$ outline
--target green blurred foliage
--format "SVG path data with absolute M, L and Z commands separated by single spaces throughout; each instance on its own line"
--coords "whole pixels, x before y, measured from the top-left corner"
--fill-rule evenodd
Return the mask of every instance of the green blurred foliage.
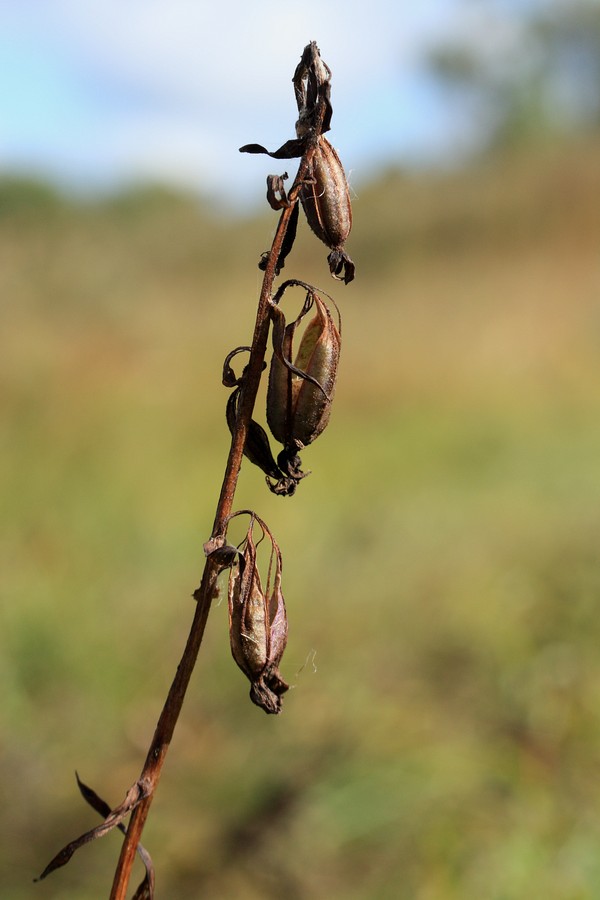
M 511 4 L 465 3 L 455 32 L 431 47 L 426 56 L 426 69 L 443 94 L 446 103 L 468 131 L 477 123 L 483 143 L 489 149 L 495 150 L 535 143 L 555 133 L 569 134 L 574 130 L 596 129 L 600 123 L 600 5 L 597 0 L 549 0 L 545 3 L 522 3 L 511 11 Z M 497 14 L 503 11 L 494 28 L 494 8 Z
M 281 671 L 292 684 L 280 718 L 268 718 L 248 700 L 248 685 L 229 655 L 225 601 L 213 607 L 202 651 L 144 837 L 157 866 L 158 897 L 321 898 L 436 900 L 583 900 L 600 896 L 599 701 L 600 366 L 599 143 L 591 140 L 492 161 L 466 173 L 418 178 L 392 172 L 354 198 L 355 227 L 348 247 L 358 266 L 358 280 L 348 287 L 330 282 L 323 248 L 303 225 L 284 274 L 323 285 L 342 307 L 344 347 L 332 423 L 303 459 L 313 472 L 291 500 L 270 495 L 258 470 L 244 464 L 236 502 L 265 518 L 282 548 L 291 637 Z M 1 590 L 2 762 L 6 799 L 0 811 L 2 884 L 7 898 L 106 897 L 120 845 L 116 834 L 80 851 L 67 867 L 33 888 L 31 880 L 63 844 L 97 822 L 76 792 L 73 770 L 114 805 L 139 773 L 154 725 L 184 644 L 228 448 L 220 370 L 226 352 L 250 339 L 260 274 L 255 263 L 269 244 L 276 216 L 231 223 L 179 196 L 152 189 L 103 203 L 73 205 L 26 185 L 20 197 L 14 185 L 0 185 L 0 198 L 12 197 L 12 212 L 1 215 L 0 389 L 4 423 L 0 439 L 2 540 Z

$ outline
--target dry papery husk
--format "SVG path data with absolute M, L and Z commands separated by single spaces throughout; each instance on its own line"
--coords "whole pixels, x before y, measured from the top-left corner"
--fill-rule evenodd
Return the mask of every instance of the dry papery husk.
M 233 514 L 230 518 L 245 514 L 251 516 L 246 534 L 238 548 L 238 557 L 230 569 L 228 589 L 229 625 L 231 653 L 235 661 L 251 683 L 250 696 L 253 702 L 269 714 L 278 714 L 281 710 L 281 695 L 287 691 L 289 686 L 283 679 L 279 671 L 279 665 L 286 646 L 288 633 L 286 609 L 281 586 L 282 561 L 280 549 L 265 523 L 253 511 L 243 510 Z M 269 561 L 265 588 L 262 582 L 257 561 L 257 547 L 264 540 L 270 543 Z M 253 538 L 256 525 L 262 531 L 258 542 Z

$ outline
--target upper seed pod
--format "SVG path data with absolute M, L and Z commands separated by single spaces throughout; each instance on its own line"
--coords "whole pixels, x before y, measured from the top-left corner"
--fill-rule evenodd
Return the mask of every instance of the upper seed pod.
M 298 281 L 288 281 L 283 284 L 271 302 L 271 312 L 273 320 L 273 356 L 271 362 L 267 395 L 267 420 L 273 436 L 284 445 L 284 451 L 278 458 L 279 467 L 297 480 L 303 477 L 296 454 L 301 449 L 314 441 L 324 430 L 329 420 L 335 387 L 341 344 L 340 333 L 327 306 L 313 287 Z M 294 285 L 303 286 L 307 292 L 305 301 L 298 317 L 288 326 L 278 303 L 287 287 Z M 304 318 L 314 308 L 316 314 L 304 331 L 297 350 L 293 347 L 297 330 Z
M 295 71 L 293 81 L 298 111 L 296 126 L 296 138 L 287 141 L 274 151 L 269 151 L 260 144 L 247 144 L 240 148 L 240 152 L 263 153 L 277 159 L 302 157 L 306 163 L 300 188 L 300 199 L 312 230 L 331 250 L 328 259 L 331 275 L 347 283 L 354 279 L 355 265 L 343 247 L 351 229 L 352 215 L 348 185 L 342 164 L 336 152 L 324 136 L 330 129 L 332 110 L 330 98 L 331 84 L 331 71 L 322 59 L 315 41 L 305 46 L 300 62 Z M 274 209 L 280 209 L 290 204 L 282 186 L 285 175 L 268 177 L 267 199 Z M 297 223 L 294 218 L 291 234 L 277 261 L 277 270 L 281 270 L 294 238 Z M 265 260 L 261 259 L 260 267 L 265 268 Z
M 303 183 L 300 194 L 301 202 L 309 224 L 316 236 L 333 251 L 328 257 L 330 269 L 334 277 L 341 278 L 347 282 L 354 278 L 354 265 L 344 250 L 344 244 L 350 232 L 352 224 L 352 212 L 348 184 L 342 164 L 335 150 L 326 138 L 321 136 L 318 141 L 311 164 L 310 177 Z
M 281 709 L 281 695 L 287 691 L 289 686 L 281 677 L 278 667 L 287 643 L 287 618 L 281 586 L 282 559 L 278 546 L 264 523 L 253 512 L 239 561 L 230 571 L 228 595 L 230 642 L 233 659 L 251 682 L 250 696 L 253 702 L 270 714 L 278 714 Z M 263 590 L 256 560 L 256 546 L 252 536 L 256 520 L 272 543 L 272 555 L 267 588 Z

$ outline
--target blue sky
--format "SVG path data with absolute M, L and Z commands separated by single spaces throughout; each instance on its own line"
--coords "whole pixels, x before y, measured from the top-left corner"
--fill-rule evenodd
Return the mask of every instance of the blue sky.
M 331 137 L 355 183 L 367 180 L 377 167 L 392 163 L 442 161 L 460 154 L 475 138 L 462 124 L 458 128 L 424 74 L 422 62 L 426 48 L 456 34 L 487 42 L 492 53 L 511 53 L 519 43 L 520 0 L 428 0 L 418 3 L 384 0 L 255 0 L 0 0 L 0 170 L 40 174 L 83 191 L 117 187 L 130 180 L 158 180 L 226 198 L 231 205 L 251 203 L 263 194 L 263 179 L 274 163 L 263 157 L 241 157 L 237 148 L 245 142 L 259 142 L 273 148 L 292 136 L 296 110 L 290 79 L 304 45 L 313 38 L 333 71 L 334 116 Z

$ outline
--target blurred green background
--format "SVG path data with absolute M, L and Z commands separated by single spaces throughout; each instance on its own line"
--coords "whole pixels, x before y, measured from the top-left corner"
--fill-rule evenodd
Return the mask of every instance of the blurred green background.
M 258 470 L 245 463 L 235 503 L 264 517 L 282 548 L 290 637 L 281 672 L 292 685 L 279 718 L 267 717 L 248 700 L 248 684 L 229 656 L 226 602 L 216 605 L 143 839 L 157 866 L 159 898 L 400 898 L 404 900 L 583 900 L 600 897 L 600 742 L 597 713 L 600 702 L 600 303 L 600 135 L 590 122 L 567 133 L 499 129 L 486 153 L 460 172 L 415 174 L 391 170 L 354 193 L 355 226 L 348 247 L 357 265 L 357 281 L 346 288 L 329 280 L 324 249 L 303 224 L 284 274 L 313 282 L 333 294 L 342 309 L 344 349 L 331 425 L 302 458 L 313 472 L 291 500 L 270 495 Z M 274 233 L 275 213 L 238 221 L 157 186 L 78 204 L 35 182 L 5 179 L 0 185 L 0 346 L 2 546 L 1 587 L 2 768 L 7 791 L 0 812 L 3 897 L 86 898 L 107 896 L 121 840 L 114 834 L 78 852 L 69 865 L 35 887 L 30 882 L 62 845 L 99 821 L 77 794 L 73 770 L 114 805 L 137 776 L 187 634 L 228 447 L 220 369 L 227 351 L 250 340 L 260 278 L 256 263 Z

